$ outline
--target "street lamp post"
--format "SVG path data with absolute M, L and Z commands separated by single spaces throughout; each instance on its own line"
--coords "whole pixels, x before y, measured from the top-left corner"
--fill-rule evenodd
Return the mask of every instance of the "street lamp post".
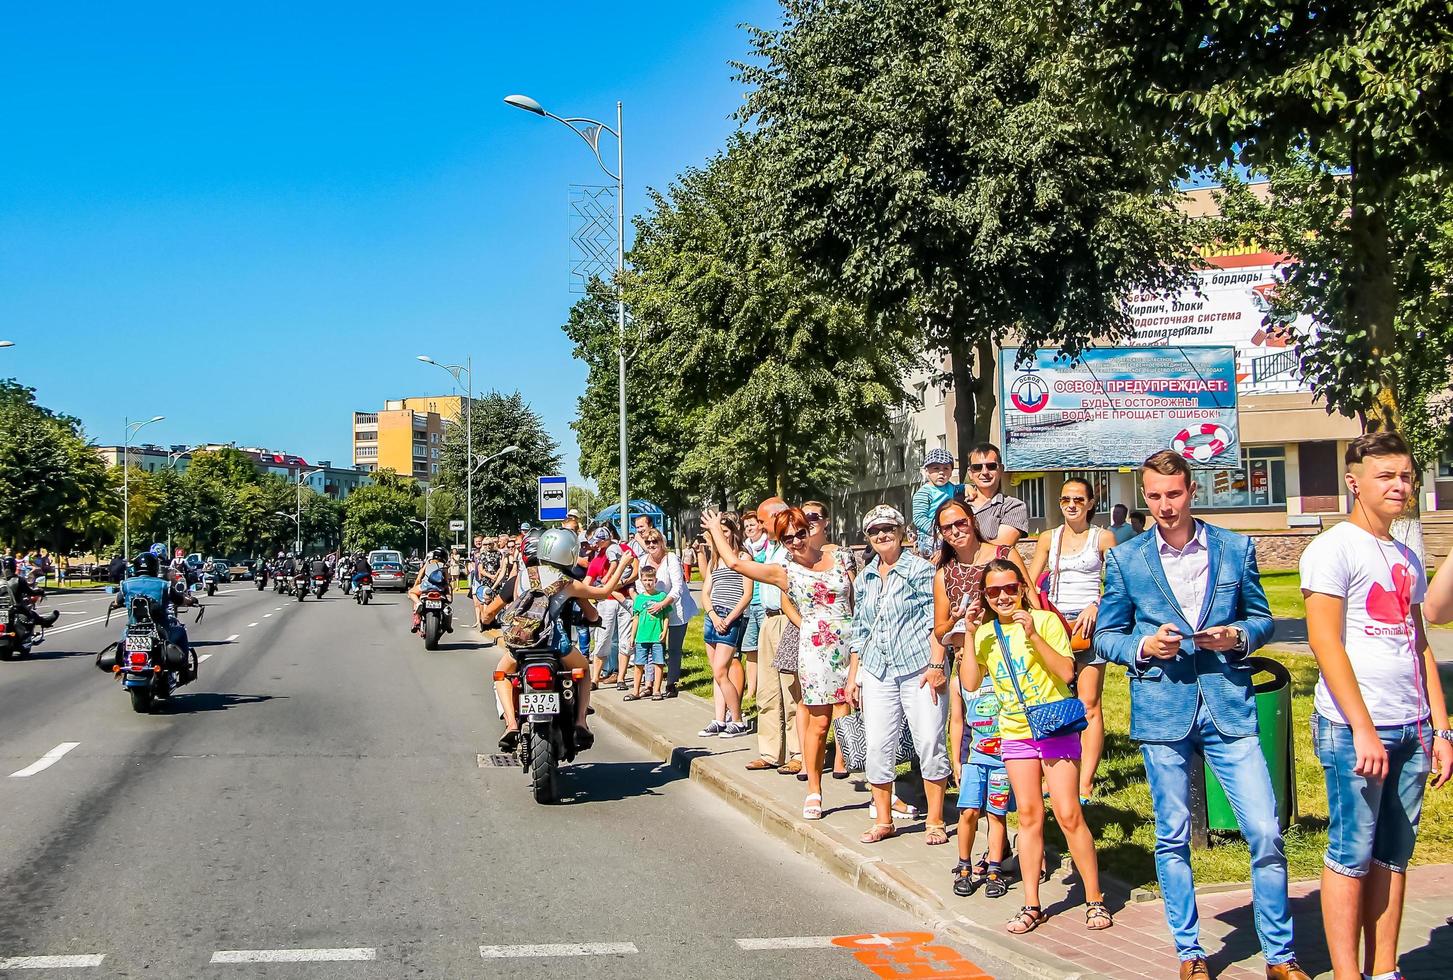
M 296 513 L 295 522 L 297 526 L 296 553 L 301 557 L 301 487 L 308 478 L 324 471 L 323 469 L 315 469 L 301 474 L 296 482 Z
M 129 546 L 129 468 L 130 440 L 135 433 L 147 425 L 164 420 L 165 416 L 157 415 L 147 420 L 135 421 L 124 418 L 123 461 L 123 553 L 130 561 L 131 554 Z
M 618 343 L 618 391 L 620 486 L 620 516 L 622 540 L 626 537 L 629 518 L 626 393 L 625 314 L 623 290 L 624 256 L 624 172 L 622 103 L 617 101 L 617 127 L 613 129 L 599 121 L 582 117 L 559 117 L 547 111 L 535 100 L 525 95 L 508 95 L 504 100 L 508 104 L 531 113 L 558 121 L 577 133 L 591 148 L 602 170 L 617 184 L 617 263 L 616 276 Z M 617 139 L 617 170 L 612 174 L 601 155 L 599 141 L 601 132 L 608 132 Z
M 167 459 L 166 468 L 175 470 L 176 465 L 180 458 L 193 452 L 203 447 L 199 445 L 181 451 L 169 453 Z M 168 523 L 167 534 L 167 553 L 169 557 L 172 553 L 172 532 Z
M 465 408 L 466 440 L 466 541 L 472 543 L 472 481 L 474 469 L 471 465 L 472 453 L 472 406 L 473 396 L 472 373 L 472 355 L 468 355 L 464 365 L 449 365 L 441 364 L 427 355 L 418 355 L 417 360 L 442 368 L 454 378 L 456 385 L 460 383 L 461 372 L 467 377 L 467 386 Z

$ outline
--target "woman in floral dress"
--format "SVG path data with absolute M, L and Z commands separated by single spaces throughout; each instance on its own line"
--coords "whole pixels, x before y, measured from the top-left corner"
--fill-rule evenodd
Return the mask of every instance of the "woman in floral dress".
M 828 731 L 835 705 L 846 701 L 846 681 L 849 658 L 845 641 L 851 621 L 852 580 L 841 558 L 812 542 L 807 517 L 800 508 L 788 508 L 776 517 L 773 530 L 792 560 L 787 565 L 759 564 L 730 553 L 717 511 L 709 510 L 702 514 L 703 525 L 727 566 L 750 579 L 786 590 L 801 618 L 798 652 L 798 673 L 808 717 L 802 751 L 809 790 L 803 806 L 803 819 L 822 819 L 822 771 Z

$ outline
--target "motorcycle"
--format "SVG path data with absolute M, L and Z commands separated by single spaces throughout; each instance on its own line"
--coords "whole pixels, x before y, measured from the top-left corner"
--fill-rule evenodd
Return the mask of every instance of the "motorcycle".
M 355 602 L 360 605 L 367 605 L 372 597 L 373 587 L 371 576 L 365 576 L 353 591 Z
M 189 665 L 193 680 L 197 676 L 198 664 L 194 651 L 189 656 L 169 641 L 167 623 L 161 611 L 145 598 L 138 595 L 131 600 L 129 621 L 122 640 L 111 645 L 112 656 L 108 661 L 105 649 L 97 659 L 98 666 L 108 667 L 129 694 L 133 710 L 142 714 L 150 713 L 167 701 L 182 684 L 182 673 Z M 199 606 L 197 617 L 199 623 L 205 611 Z M 108 610 L 107 625 L 112 614 Z
M 452 600 L 443 592 L 436 589 L 428 589 L 422 593 L 420 609 L 420 633 L 423 638 L 426 650 L 436 650 L 443 632 L 452 633 Z
M 317 598 L 321 599 L 327 591 L 328 585 L 328 577 L 325 575 L 316 575 L 312 577 L 312 584 L 314 593 Z
M 29 654 L 34 646 L 44 641 L 44 625 L 33 623 L 21 607 L 14 605 L 9 590 L 0 589 L 0 660 L 8 661 Z M 31 597 L 26 601 L 33 607 L 41 597 Z
M 257 590 L 262 591 L 266 588 L 268 572 L 268 567 L 260 561 L 255 568 L 254 573 L 254 578 Z
M 508 680 L 514 693 L 520 727 L 517 757 L 524 772 L 530 778 L 535 802 L 543 804 L 554 803 L 559 797 L 559 766 L 574 761 L 577 754 L 575 721 L 577 714 L 578 683 L 587 683 L 584 671 L 564 669 L 560 653 L 551 649 L 516 651 L 517 673 L 496 672 L 495 680 Z
M 309 591 L 309 579 L 307 574 L 299 573 L 292 578 L 292 591 L 299 602 L 303 602 Z
M 217 576 L 211 569 L 202 570 L 201 577 L 201 582 L 207 595 L 211 597 L 216 594 L 217 582 Z

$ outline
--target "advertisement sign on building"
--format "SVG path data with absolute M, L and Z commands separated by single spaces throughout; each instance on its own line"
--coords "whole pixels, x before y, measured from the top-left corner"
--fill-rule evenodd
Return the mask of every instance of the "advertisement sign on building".
M 1230 346 L 1092 348 L 1075 364 L 1049 350 L 1038 350 L 1025 369 L 1016 368 L 1019 348 L 1003 348 L 1000 354 L 1000 407 L 1006 468 L 1019 471 L 1104 469 L 1139 466 L 1150 454 L 1167 448 L 1179 452 L 1196 468 L 1238 467 L 1240 454 L 1237 414 L 1238 351 Z
M 1134 333 L 1127 343 L 1136 346 L 1159 347 L 1188 346 L 1234 346 L 1236 353 L 1237 388 L 1241 395 L 1307 392 L 1311 389 L 1303 380 L 1290 329 L 1309 330 L 1311 320 L 1262 324 L 1271 308 L 1270 299 L 1281 279 L 1272 254 L 1211 258 L 1225 266 L 1196 273 L 1198 289 L 1190 288 L 1172 296 L 1145 294 L 1131 298 L 1130 307 Z

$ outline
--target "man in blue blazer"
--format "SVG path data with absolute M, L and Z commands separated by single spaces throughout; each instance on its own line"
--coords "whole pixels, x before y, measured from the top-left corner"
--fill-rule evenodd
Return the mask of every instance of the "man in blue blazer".
M 1249 654 L 1270 640 L 1274 627 L 1250 538 L 1196 521 L 1190 510 L 1196 487 L 1187 461 L 1169 449 L 1151 456 L 1142 467 L 1143 494 L 1156 528 L 1112 549 L 1107 556 L 1105 590 L 1100 604 L 1094 645 L 1107 659 L 1127 667 L 1132 705 L 1130 737 L 1140 743 L 1157 822 L 1156 866 L 1168 922 L 1181 961 L 1180 978 L 1211 977 L 1200 941 L 1190 856 L 1191 759 L 1200 751 L 1225 790 L 1250 849 L 1255 920 L 1270 980 L 1308 980 L 1295 958 L 1286 861 L 1268 769 L 1259 745 Z

